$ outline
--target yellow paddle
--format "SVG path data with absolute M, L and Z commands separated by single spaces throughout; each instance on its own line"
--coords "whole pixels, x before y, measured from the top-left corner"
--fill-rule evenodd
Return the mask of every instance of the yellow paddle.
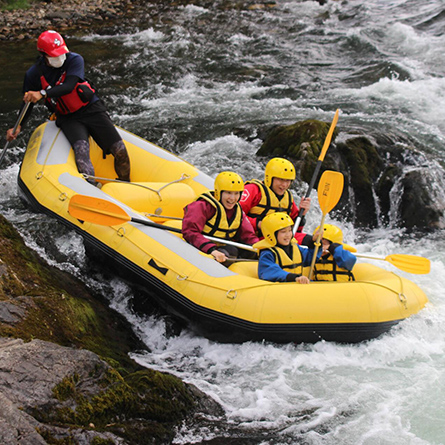
M 314 252 L 308 277 L 311 281 L 312 278 L 314 267 L 323 232 L 323 228 L 326 215 L 336 206 L 343 192 L 344 178 L 342 173 L 327 170 L 323 173 L 320 179 L 317 192 L 320 207 L 322 211 L 322 217 L 315 246 Z
M 131 217 L 124 209 L 108 200 L 82 195 L 74 195 L 70 200 L 68 210 L 69 214 L 75 218 L 83 221 L 87 221 L 96 224 L 110 226 L 122 224 L 129 221 L 152 227 L 177 233 L 182 233 L 180 229 L 166 226 L 153 222 L 142 219 Z M 207 239 L 220 243 L 230 245 L 247 250 L 256 252 L 258 250 L 249 245 L 219 238 L 205 235 Z
M 389 255 L 384 258 L 380 257 L 369 256 L 364 254 L 359 254 L 355 253 L 354 255 L 357 257 L 378 260 L 386 261 L 403 271 L 414 274 L 428 274 L 430 271 L 430 260 L 426 258 L 418 256 L 402 254 L 393 254 Z
M 323 161 L 331 142 L 332 136 L 336 126 L 338 119 L 339 114 L 339 110 L 337 109 L 327 135 L 325 139 L 324 144 L 320 153 L 316 166 L 306 193 L 305 198 L 309 197 L 314 186 L 320 170 Z M 294 236 L 300 226 L 300 222 L 302 218 L 304 209 L 300 208 L 296 219 L 294 224 L 293 231 Z

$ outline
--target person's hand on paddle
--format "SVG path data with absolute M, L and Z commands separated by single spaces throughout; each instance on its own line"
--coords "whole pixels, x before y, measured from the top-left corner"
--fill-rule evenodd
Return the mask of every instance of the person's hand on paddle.
M 42 94 L 38 91 L 29 91 L 24 94 L 23 100 L 25 103 L 30 102 L 35 104 L 36 103 L 41 99 L 43 98 Z
M 213 250 L 211 253 L 211 254 L 216 260 L 217 261 L 221 263 L 225 262 L 227 260 L 227 256 L 224 253 L 217 250 Z
M 310 282 L 309 278 L 305 276 L 300 276 L 296 278 L 295 281 L 300 284 L 309 284 Z
M 21 130 L 21 126 L 19 124 L 14 134 L 14 128 L 11 128 L 7 130 L 6 137 L 7 141 L 10 142 L 13 140 L 15 140 L 19 134 Z
M 304 198 L 301 198 L 300 204 L 299 208 L 304 210 L 303 213 L 304 216 L 308 211 L 310 209 L 311 199 L 311 198 L 307 197 L 309 198 L 302 197 Z
M 329 250 L 329 248 L 331 244 L 332 243 L 324 238 L 322 240 L 322 256 L 328 253 L 330 253 Z

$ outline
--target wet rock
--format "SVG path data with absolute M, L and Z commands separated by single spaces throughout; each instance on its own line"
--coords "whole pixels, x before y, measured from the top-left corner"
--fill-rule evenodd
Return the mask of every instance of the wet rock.
M 25 245 L 16 230 L 0 215 L 0 441 L 2 445 L 61 443 L 89 444 L 94 443 L 137 444 L 144 438 L 144 443 L 163 444 L 171 443 L 176 428 L 185 418 L 192 419 L 203 415 L 224 417 L 221 407 L 193 386 L 187 385 L 176 377 L 142 367 L 129 358 L 129 351 L 144 350 L 144 345 L 135 335 L 125 320 L 97 296 L 91 296 L 82 283 L 60 270 L 50 267 Z
M 443 211 L 438 204 L 443 204 L 443 197 L 435 196 L 431 189 L 431 185 L 436 178 L 432 178 L 429 169 L 425 168 L 408 172 L 403 178 L 401 182 L 403 192 L 401 196 L 400 205 L 400 222 L 403 227 L 412 228 L 427 228 L 431 229 L 442 228 Z
M 320 174 L 325 170 L 334 170 L 342 172 L 345 178 L 345 187 L 341 198 L 333 213 L 353 221 L 354 225 L 371 228 L 381 225 L 401 226 L 406 228 L 427 230 L 444 226 L 445 201 L 437 191 L 445 182 L 443 171 L 437 168 L 433 174 L 430 168 L 424 168 L 429 162 L 413 145 L 406 137 L 396 134 L 384 134 L 358 129 L 350 130 L 335 144 L 338 133 L 337 127 L 333 134 L 332 143 L 325 157 Z M 270 157 L 277 156 L 287 157 L 293 161 L 301 180 L 309 184 L 331 123 L 314 120 L 306 120 L 290 125 L 273 127 L 266 135 L 257 155 Z

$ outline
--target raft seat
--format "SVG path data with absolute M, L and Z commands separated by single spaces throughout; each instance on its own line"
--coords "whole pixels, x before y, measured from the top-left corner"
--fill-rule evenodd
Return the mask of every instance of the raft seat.
M 229 267 L 229 271 L 230 270 L 241 275 L 247 276 L 253 278 L 259 278 L 258 275 L 258 261 L 244 261 L 240 262 L 236 262 L 232 263 Z
M 192 187 L 184 183 L 139 182 L 135 183 L 110 182 L 102 186 L 101 191 L 129 206 L 135 210 L 142 213 L 146 213 L 157 222 L 167 221 L 169 216 L 183 218 L 183 208 L 195 199 L 196 195 Z

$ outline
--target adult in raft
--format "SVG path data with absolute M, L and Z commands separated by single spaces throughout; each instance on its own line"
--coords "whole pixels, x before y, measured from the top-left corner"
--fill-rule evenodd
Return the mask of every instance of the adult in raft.
M 218 244 L 206 238 L 206 235 L 226 239 L 251 245 L 259 241 L 249 221 L 240 206 L 239 201 L 244 188 L 244 182 L 238 174 L 229 171 L 225 171 L 218 174 L 214 183 L 214 191 L 206 192 L 200 195 L 197 200 L 184 207 L 184 216 L 182 224 L 182 233 L 185 240 L 203 252 L 212 255 L 219 263 L 224 263 L 231 257 L 238 257 L 238 248 L 230 245 Z
M 357 259 L 353 252 L 357 250 L 343 242 L 343 234 L 340 228 L 331 224 L 326 224 L 323 226 L 322 247 L 322 256 L 316 262 L 314 266 L 313 277 L 314 281 L 354 281 L 355 279 L 352 271 Z M 318 235 L 319 227 L 314 230 L 314 236 Z
M 283 158 L 272 158 L 267 164 L 265 170 L 265 176 L 263 182 L 256 179 L 246 182 L 245 188 L 240 201 L 240 205 L 246 214 L 258 236 L 263 236 L 261 226 L 263 219 L 268 215 L 275 212 L 284 212 L 290 216 L 294 222 L 297 218 L 299 209 L 295 203 L 292 194 L 289 189 L 293 181 L 296 177 L 296 172 L 293 165 L 290 161 Z M 302 232 L 302 227 L 304 224 L 304 216 L 310 208 L 310 198 L 302 198 L 300 202 L 300 207 L 304 209 L 302 224 L 298 229 L 295 237 L 299 244 L 308 245 L 312 242 L 312 237 Z
M 22 123 L 14 134 L 13 128 L 8 129 L 6 137 L 8 141 L 15 139 L 31 113 L 34 104 L 42 100 L 50 111 L 55 114 L 57 126 L 61 128 L 74 150 L 77 168 L 92 184 L 97 185 L 94 179 L 94 168 L 90 158 L 89 136 L 91 135 L 103 151 L 104 155 L 111 153 L 114 157 L 115 169 L 119 179 L 123 181 L 130 181 L 130 163 L 125 144 L 111 121 L 104 104 L 98 96 L 94 87 L 85 79 L 84 68 L 84 60 L 81 55 L 69 51 L 62 36 L 56 31 L 50 30 L 44 32 L 38 37 L 37 46 L 40 56 L 35 64 L 26 71 L 23 86 L 24 95 L 22 109 L 28 101 L 30 105 Z

